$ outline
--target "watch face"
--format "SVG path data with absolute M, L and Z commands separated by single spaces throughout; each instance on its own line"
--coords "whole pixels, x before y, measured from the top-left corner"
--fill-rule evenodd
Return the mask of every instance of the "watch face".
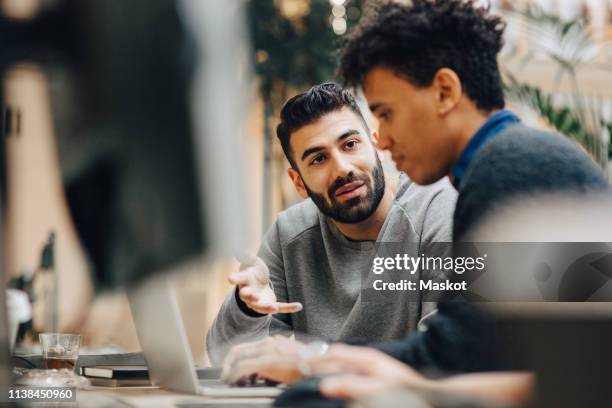
M 298 364 L 299 371 L 306 376 L 310 376 L 312 374 L 310 369 L 306 363 L 305 360 L 309 358 L 325 354 L 329 348 L 329 344 L 325 342 L 321 341 L 313 341 L 300 349 L 298 353 L 299 357 Z
M 325 353 L 329 347 L 328 343 L 321 341 L 315 341 L 308 344 L 303 348 L 299 352 L 301 358 L 307 358 L 316 356 L 321 355 Z

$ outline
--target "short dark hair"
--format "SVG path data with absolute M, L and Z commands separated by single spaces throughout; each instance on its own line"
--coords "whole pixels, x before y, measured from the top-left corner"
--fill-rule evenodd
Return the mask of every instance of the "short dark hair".
M 277 135 L 287 159 L 293 168 L 297 170 L 295 159 L 290 144 L 290 135 L 305 126 L 314 122 L 326 114 L 347 107 L 357 115 L 361 120 L 364 126 L 365 130 L 369 133 L 367 124 L 352 94 L 337 84 L 329 82 L 313 86 L 307 91 L 293 97 L 286 101 L 281 110 L 280 117 L 280 123 L 277 128 Z
M 502 35 L 506 25 L 499 17 L 489 14 L 489 7 L 478 6 L 474 0 L 412 0 L 410 5 L 388 2 L 378 3 L 368 10 L 359 23 L 346 37 L 341 51 L 340 74 L 349 86 L 362 86 L 365 76 L 376 67 L 386 68 L 409 81 L 413 85 L 419 87 L 430 86 L 437 70 L 445 67 L 453 70 L 459 76 L 463 89 L 480 110 L 487 112 L 504 107 L 503 88 L 496 57 L 503 45 Z

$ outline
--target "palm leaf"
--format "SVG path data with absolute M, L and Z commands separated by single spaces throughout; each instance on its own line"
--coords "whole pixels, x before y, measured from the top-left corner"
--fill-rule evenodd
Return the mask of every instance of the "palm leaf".
M 548 14 L 538 7 L 532 5 L 522 10 L 516 10 L 508 16 L 530 39 L 530 51 L 522 62 L 523 68 L 537 51 L 543 54 L 559 65 L 555 83 L 558 85 L 565 75 L 569 78 L 572 94 L 560 103 L 561 97 L 545 93 L 537 87 L 519 82 L 510 72 L 505 72 L 505 90 L 509 99 L 527 106 L 534 110 L 556 130 L 581 144 L 603 168 L 607 167 L 607 162 L 612 156 L 612 148 L 609 141 L 612 134 L 612 127 L 602 119 L 603 111 L 601 101 L 583 94 L 580 89 L 576 74 L 582 65 L 593 62 L 597 56 L 600 48 L 610 43 L 594 36 L 589 30 L 585 21 L 581 19 L 566 21 L 555 15 Z
M 593 150 L 590 141 L 594 137 L 586 132 L 579 119 L 575 113 L 566 107 L 559 107 L 555 106 L 552 96 L 543 92 L 537 87 L 519 82 L 512 74 L 505 72 L 506 80 L 504 86 L 506 94 L 508 99 L 525 105 L 536 111 L 548 124 L 559 132 L 569 137 L 584 146 L 589 151 Z

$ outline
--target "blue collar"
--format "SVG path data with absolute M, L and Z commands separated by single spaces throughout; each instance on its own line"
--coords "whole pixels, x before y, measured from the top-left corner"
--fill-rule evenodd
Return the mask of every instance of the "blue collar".
M 515 114 L 508 110 L 500 110 L 489 117 L 486 121 L 473 136 L 466 147 L 452 170 L 452 174 L 454 178 L 453 184 L 457 187 L 475 154 L 483 145 L 488 140 L 499 133 L 507 127 L 520 122 L 520 120 Z

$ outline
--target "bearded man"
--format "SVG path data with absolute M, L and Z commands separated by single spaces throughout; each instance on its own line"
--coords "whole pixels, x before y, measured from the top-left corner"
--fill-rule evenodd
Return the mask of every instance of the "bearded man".
M 232 345 L 258 339 L 283 331 L 329 340 L 390 340 L 402 338 L 415 330 L 420 319 L 436 306 L 416 294 L 394 297 L 393 302 L 361 302 L 362 275 L 371 269 L 371 249 L 380 242 L 405 243 L 409 256 L 417 257 L 419 250 L 430 244 L 451 241 L 451 221 L 456 198 L 456 193 L 447 179 L 430 186 L 419 186 L 403 174 L 393 175 L 385 173 L 373 141 L 378 137 L 375 131 L 371 133 L 353 96 L 336 84 L 326 82 L 288 100 L 282 110 L 277 135 L 290 165 L 288 173 L 297 191 L 305 200 L 282 212 L 263 238 L 258 257 L 242 264 L 240 270 L 230 275 L 230 282 L 236 286 L 226 298 L 207 336 L 207 348 L 212 362 L 218 365 Z

